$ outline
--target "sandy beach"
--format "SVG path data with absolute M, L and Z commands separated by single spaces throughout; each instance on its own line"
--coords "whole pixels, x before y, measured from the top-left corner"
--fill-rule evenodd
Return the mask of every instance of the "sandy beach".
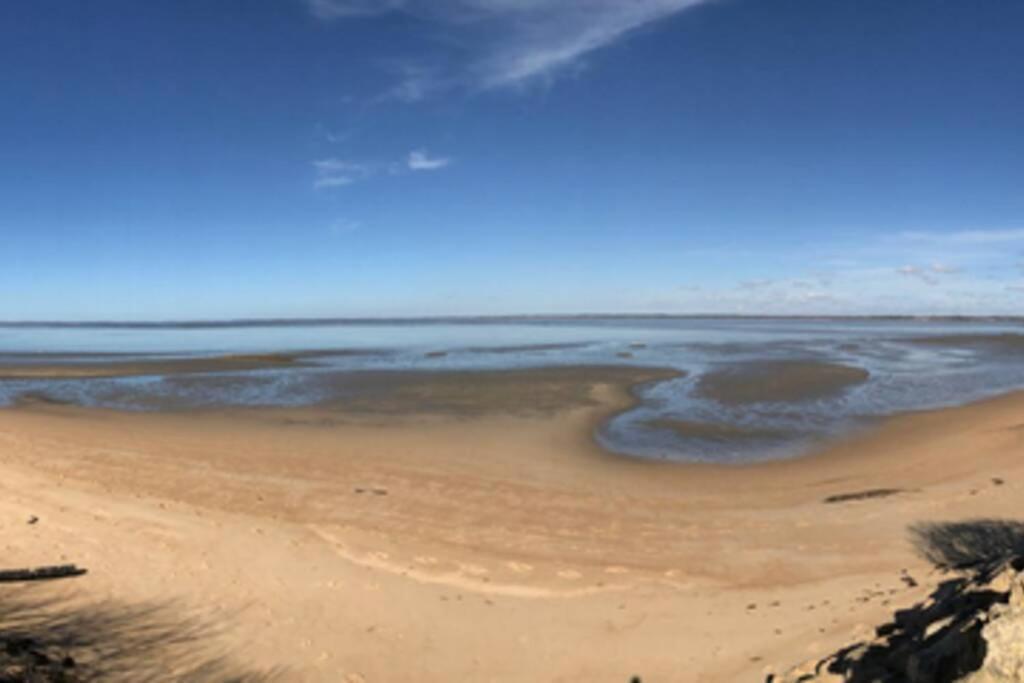
M 594 367 L 559 370 L 433 375 L 400 382 L 357 403 L 304 408 L 234 409 L 128 413 L 31 401 L 0 411 L 0 518 L 6 567 L 75 563 L 89 570 L 85 576 L 33 587 L 32 593 L 78 604 L 161 605 L 166 613 L 205 620 L 215 630 L 193 656 L 227 657 L 238 671 L 269 672 L 286 681 L 630 681 L 759 681 L 770 671 L 831 650 L 929 592 L 938 576 L 909 541 L 914 523 L 1016 517 L 1024 480 L 1024 394 L 1011 395 L 966 407 L 901 416 L 800 459 L 732 467 L 662 463 L 606 453 L 591 438 L 597 424 L 631 404 L 630 386 L 666 377 L 672 371 Z

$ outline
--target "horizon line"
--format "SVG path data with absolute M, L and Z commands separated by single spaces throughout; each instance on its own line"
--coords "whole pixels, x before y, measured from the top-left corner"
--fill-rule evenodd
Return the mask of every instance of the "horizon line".
M 322 326 L 354 324 L 449 323 L 472 323 L 549 321 L 572 320 L 649 319 L 668 320 L 672 319 L 797 320 L 888 320 L 966 322 L 975 321 L 1024 323 L 1024 314 L 967 315 L 963 314 L 748 314 L 726 313 L 572 313 L 568 314 L 481 314 L 417 316 L 272 317 L 252 317 L 217 319 L 106 320 L 0 320 L 0 328 L 109 328 L 141 328 L 145 329 L 259 327 L 284 326 Z

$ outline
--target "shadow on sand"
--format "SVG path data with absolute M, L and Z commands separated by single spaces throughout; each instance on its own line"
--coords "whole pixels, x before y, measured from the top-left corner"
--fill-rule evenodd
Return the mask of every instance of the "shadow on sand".
M 831 680 L 837 675 L 849 683 L 874 683 L 878 681 L 905 681 L 913 683 L 949 683 L 981 668 L 987 653 L 987 645 L 981 634 L 991 609 L 1010 600 L 1010 582 L 1005 578 L 1024 569 L 1024 523 L 1006 520 L 981 519 L 961 522 L 916 524 L 909 529 L 910 540 L 918 553 L 941 571 L 956 571 L 955 575 L 939 583 L 927 599 L 906 609 L 897 610 L 890 621 L 877 627 L 873 638 L 847 646 L 820 660 L 806 663 L 782 677 L 769 676 L 768 680 L 781 682 Z M 905 573 L 903 580 L 912 586 L 917 582 Z
M 946 523 L 924 523 L 913 526 L 910 530 L 912 541 L 918 553 L 937 567 L 943 569 L 977 569 L 1002 562 L 1012 557 L 1024 555 L 1024 523 L 1010 520 L 981 519 L 962 522 Z
M 0 681 L 26 683 L 77 683 L 81 681 L 207 683 L 267 683 L 283 679 L 280 672 L 256 672 L 247 670 L 230 659 L 219 644 L 226 629 L 203 617 L 181 617 L 168 605 L 128 606 L 110 602 L 82 603 L 41 591 L 31 586 L 0 588 Z

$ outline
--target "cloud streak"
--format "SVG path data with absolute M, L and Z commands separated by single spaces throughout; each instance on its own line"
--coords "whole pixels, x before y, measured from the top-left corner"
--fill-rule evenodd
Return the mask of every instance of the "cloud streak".
M 441 71 L 435 66 L 419 63 L 406 65 L 400 82 L 388 91 L 391 96 L 404 101 L 416 101 L 456 86 L 479 90 L 522 86 L 530 82 L 548 80 L 580 63 L 590 54 L 618 42 L 638 30 L 712 0 L 381 0 L 306 0 L 309 10 L 320 20 L 333 21 L 399 12 L 414 16 L 447 36 L 457 36 L 461 45 L 467 46 L 454 65 Z
M 375 166 L 334 158 L 328 158 L 312 162 L 315 171 L 314 188 L 318 189 L 339 187 L 349 185 L 368 177 L 376 172 Z
M 873 238 L 853 240 L 824 238 L 818 242 L 775 249 L 741 249 L 726 247 L 684 250 L 677 262 L 679 270 L 686 271 L 703 286 L 682 288 L 673 292 L 671 309 L 694 313 L 854 314 L 933 315 L 1024 315 L 1023 230 L 997 228 L 913 233 L 895 231 Z
M 940 263 L 934 263 L 929 266 L 905 265 L 896 270 L 902 276 L 918 279 L 928 285 L 935 285 L 939 283 L 941 277 L 958 273 L 959 269 L 953 266 Z
M 405 172 L 437 171 L 450 165 L 453 161 L 447 157 L 432 157 L 422 148 L 410 152 L 404 162 L 361 162 L 332 157 L 313 161 L 314 176 L 313 185 L 314 189 L 325 189 L 343 187 L 381 174 L 398 175 Z
M 415 150 L 409 153 L 407 161 L 407 166 L 409 170 L 416 171 L 430 171 L 442 169 L 451 163 L 451 159 L 444 157 L 430 157 L 425 150 Z

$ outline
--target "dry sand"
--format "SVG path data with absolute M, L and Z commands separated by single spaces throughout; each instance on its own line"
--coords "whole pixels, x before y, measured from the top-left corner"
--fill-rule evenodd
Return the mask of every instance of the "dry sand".
M 915 522 L 1017 516 L 1024 484 L 1024 396 L 1016 395 L 958 409 L 907 416 L 800 460 L 731 468 L 646 462 L 603 453 L 590 438 L 596 423 L 630 402 L 626 386 L 658 375 L 592 370 L 563 373 L 525 372 L 515 381 L 478 374 L 471 385 L 485 397 L 525 390 L 508 407 L 493 399 L 482 412 L 451 409 L 472 403 L 466 385 L 423 383 L 408 395 L 408 410 L 324 409 L 131 414 L 40 404 L 0 412 L 0 535 L 5 567 L 74 562 L 90 569 L 86 576 L 40 586 L 37 592 L 139 605 L 157 602 L 222 623 L 215 647 L 252 669 L 286 668 L 282 681 L 547 681 L 759 681 L 770 668 L 829 652 L 898 607 L 920 600 L 937 578 L 908 542 L 907 527 Z M 418 412 L 414 403 L 432 395 L 449 410 Z M 526 395 L 545 411 L 521 410 Z M 921 585 L 911 586 L 900 575 L 905 568 Z

